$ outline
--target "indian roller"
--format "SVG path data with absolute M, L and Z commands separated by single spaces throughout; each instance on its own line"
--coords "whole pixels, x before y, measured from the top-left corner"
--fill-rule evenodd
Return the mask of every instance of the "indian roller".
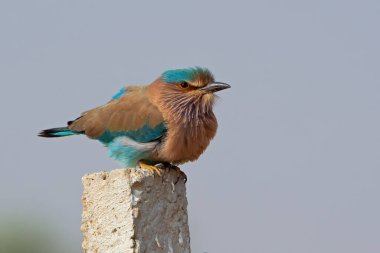
M 68 122 L 66 127 L 53 128 L 44 130 L 38 134 L 42 137 L 63 137 L 75 135 L 85 135 L 91 139 L 99 140 L 108 150 L 108 155 L 121 163 L 125 167 L 140 167 L 159 173 L 155 165 L 162 164 L 168 164 L 178 169 L 175 165 L 196 160 L 204 151 L 216 133 L 217 127 L 217 121 L 213 111 L 214 102 L 216 97 L 214 93 L 231 87 L 227 83 L 215 82 L 213 74 L 207 68 L 193 67 L 195 68 L 179 69 L 165 71 L 161 76 L 150 84 L 145 86 L 129 86 L 123 88 L 106 104 L 84 112 L 76 119 Z

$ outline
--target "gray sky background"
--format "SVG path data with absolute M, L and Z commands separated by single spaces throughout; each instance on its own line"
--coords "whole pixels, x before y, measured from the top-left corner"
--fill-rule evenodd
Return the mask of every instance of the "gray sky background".
M 215 111 L 219 121 L 219 130 L 216 137 L 199 161 L 182 166 L 188 176 L 188 194 L 192 252 L 226 253 L 234 252 L 287 253 L 380 252 L 380 155 L 380 84 L 379 80 L 380 60 L 380 1 L 185 1 L 71 1 L 0 1 L 0 83 L 1 143 L 0 212 L 4 218 L 11 213 L 25 214 L 32 219 L 42 217 L 80 252 L 81 186 L 81 176 L 86 173 L 119 167 L 107 155 L 101 144 L 83 137 L 49 140 L 35 137 L 39 130 L 63 125 L 83 111 L 104 103 L 123 86 L 131 84 L 145 84 L 151 82 L 167 69 L 195 66 L 207 66 L 219 81 L 231 83 L 232 89 L 221 92 Z

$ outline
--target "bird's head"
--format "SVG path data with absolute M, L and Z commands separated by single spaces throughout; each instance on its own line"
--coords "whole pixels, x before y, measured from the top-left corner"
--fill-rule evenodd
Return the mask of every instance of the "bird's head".
M 193 67 L 195 68 L 179 69 L 165 71 L 153 85 L 156 87 L 155 92 L 158 97 L 157 101 L 160 107 L 165 110 L 178 116 L 183 116 L 188 119 L 195 117 L 199 117 L 208 113 L 211 113 L 215 98 L 215 92 L 225 89 L 230 88 L 230 85 L 224 83 L 216 82 L 211 72 L 207 68 Z

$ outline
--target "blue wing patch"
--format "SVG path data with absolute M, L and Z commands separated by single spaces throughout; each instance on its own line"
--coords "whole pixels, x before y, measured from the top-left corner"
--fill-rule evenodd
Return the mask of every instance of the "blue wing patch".
M 145 125 L 141 128 L 136 130 L 126 131 L 111 131 L 107 130 L 99 137 L 96 139 L 98 140 L 106 145 L 111 142 L 117 137 L 126 136 L 138 142 L 144 143 L 152 141 L 157 139 L 161 137 L 167 131 L 166 124 L 163 122 L 152 128 L 151 128 L 147 125 Z
M 134 167 L 139 160 L 149 157 L 149 150 L 142 150 L 132 146 L 127 146 L 121 142 L 119 137 L 128 137 L 137 142 L 142 143 L 148 143 L 158 139 L 164 135 L 167 130 L 166 125 L 163 121 L 155 127 L 151 128 L 147 125 L 145 125 L 141 128 L 137 130 L 127 131 L 111 131 L 107 130 L 96 140 L 98 140 L 108 147 L 108 155 L 112 158 L 117 160 L 122 166 L 127 167 Z
M 119 92 L 112 96 L 112 100 L 114 100 L 118 99 L 122 96 L 127 92 L 125 89 L 126 88 L 123 88 L 119 90 Z

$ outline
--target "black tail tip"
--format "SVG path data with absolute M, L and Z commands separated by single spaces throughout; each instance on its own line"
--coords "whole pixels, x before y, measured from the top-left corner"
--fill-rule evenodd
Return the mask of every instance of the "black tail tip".
M 71 135 L 76 134 L 76 133 L 70 130 L 66 127 L 60 127 L 58 128 L 54 128 L 42 130 L 42 131 L 37 134 L 39 135 L 37 136 L 50 138 L 55 137 L 62 137 Z
M 54 132 L 50 130 L 52 129 L 45 129 L 47 130 L 43 130 L 38 133 L 38 136 L 41 137 L 57 137 L 53 134 Z

